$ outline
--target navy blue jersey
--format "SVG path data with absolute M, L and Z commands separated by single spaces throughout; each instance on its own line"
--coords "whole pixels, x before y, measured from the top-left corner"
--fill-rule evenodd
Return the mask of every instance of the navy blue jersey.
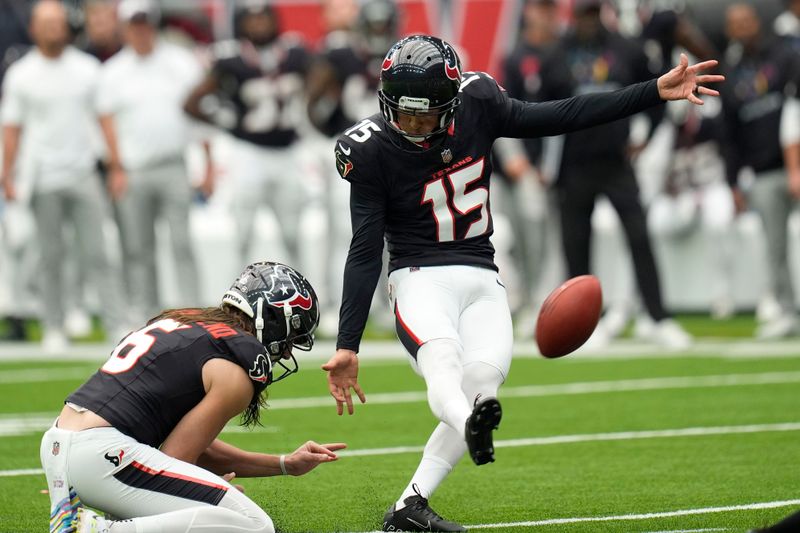
M 779 136 L 781 115 L 786 96 L 796 92 L 798 68 L 798 56 L 785 41 L 777 39 L 765 40 L 753 52 L 745 53 L 737 45 L 729 49 L 721 66 L 722 73 L 726 76 L 726 81 L 720 88 L 724 122 L 724 138 L 723 143 L 728 181 L 735 185 L 740 168 L 748 166 L 757 172 L 768 171 L 783 167 L 783 153 Z
M 617 90 L 621 87 L 652 78 L 654 74 L 649 70 L 648 61 L 639 44 L 634 41 L 603 30 L 593 41 L 582 41 L 570 34 L 560 40 L 542 67 L 543 93 L 546 99 L 563 98 L 577 95 Z M 629 138 L 629 120 L 625 119 L 602 125 L 566 136 L 562 156 L 562 165 L 599 160 L 626 161 Z
M 526 101 L 539 101 L 543 100 L 542 88 L 543 84 L 542 77 L 542 64 L 547 52 L 547 48 L 527 44 L 522 41 L 504 61 L 503 78 L 502 82 L 510 97 Z M 538 138 L 523 140 L 526 151 L 529 160 L 535 164 L 539 163 L 542 153 L 542 140 Z
M 280 38 L 274 43 L 258 49 L 246 41 L 228 41 L 216 44 L 214 48 L 216 58 L 213 67 L 212 72 L 217 81 L 220 103 L 227 111 L 225 118 L 219 125 L 226 128 L 236 137 L 255 144 L 270 147 L 280 147 L 290 145 L 297 137 L 296 129 L 303 111 L 302 98 L 303 80 L 308 62 L 308 53 L 299 43 L 289 38 Z
M 385 235 L 390 255 L 390 271 L 405 267 L 447 265 L 469 265 L 494 269 L 494 250 L 489 239 L 493 229 L 489 199 L 489 182 L 492 171 L 490 153 L 494 140 L 500 137 L 528 138 L 561 134 L 623 117 L 660 103 L 655 80 L 635 85 L 616 92 L 582 96 L 554 102 L 529 103 L 513 99 L 487 74 L 469 72 L 464 74 L 459 95 L 461 102 L 450 130 L 427 146 L 419 146 L 390 131 L 379 113 L 363 120 L 339 137 L 335 149 L 336 166 L 341 176 L 352 184 L 350 204 L 353 236 L 345 270 L 343 302 L 340 317 L 338 347 L 357 350 L 381 267 L 381 257 Z
M 377 87 L 377 79 L 369 71 L 369 56 L 356 39 L 343 32 L 334 32 L 325 39 L 322 49 L 313 64 L 312 69 L 329 69 L 331 74 L 325 89 L 326 94 L 311 100 L 309 109 L 312 122 L 319 131 L 330 137 L 336 137 L 366 114 L 373 112 L 377 107 L 376 91 Z
M 68 397 L 66 401 L 88 409 L 101 416 L 123 433 L 142 443 L 158 448 L 182 418 L 204 398 L 205 392 L 202 377 L 202 369 L 205 363 L 214 358 L 223 358 L 241 366 L 249 375 L 254 387 L 254 397 L 266 388 L 269 374 L 270 362 L 264 347 L 255 337 L 224 324 L 182 324 L 170 319 L 163 319 L 132 333 L 118 345 L 107 362 L 85 383 Z
M 673 10 L 660 10 L 654 12 L 642 29 L 640 38 L 644 43 L 645 49 L 654 71 L 660 74 L 667 72 L 671 67 L 673 52 L 676 46 L 676 34 L 679 21 L 679 14 Z

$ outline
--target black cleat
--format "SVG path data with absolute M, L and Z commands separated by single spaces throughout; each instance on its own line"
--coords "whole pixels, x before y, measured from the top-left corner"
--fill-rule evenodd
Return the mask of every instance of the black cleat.
M 462 532 L 467 531 L 463 526 L 445 519 L 439 515 L 429 507 L 427 499 L 422 497 L 414 486 L 417 494 L 409 497 L 404 500 L 406 506 L 396 512 L 394 504 L 390 507 L 384 517 L 382 530 L 394 532 L 406 531 L 411 532 L 427 531 L 434 532 Z
M 465 436 L 471 458 L 478 465 L 494 462 L 493 431 L 498 428 L 502 415 L 502 410 L 499 402 L 496 398 L 490 397 L 476 402 L 472 414 L 466 421 Z

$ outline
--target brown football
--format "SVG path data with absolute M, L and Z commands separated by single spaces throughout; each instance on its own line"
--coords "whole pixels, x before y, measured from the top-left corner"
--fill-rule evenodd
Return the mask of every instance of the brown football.
M 583 275 L 568 280 L 552 292 L 545 301 L 540 310 L 536 327 L 536 339 L 541 355 L 548 358 L 556 358 L 569 354 L 584 344 L 591 335 L 598 323 L 602 308 L 602 289 L 598 279 L 591 275 Z

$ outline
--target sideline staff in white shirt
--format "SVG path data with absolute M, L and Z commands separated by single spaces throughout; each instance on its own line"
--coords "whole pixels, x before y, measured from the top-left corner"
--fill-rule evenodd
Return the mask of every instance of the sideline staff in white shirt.
M 157 38 L 159 11 L 155 3 L 148 0 L 123 0 L 117 8 L 126 47 L 102 66 L 97 102 L 100 113 L 114 116 L 122 163 L 129 177 L 127 191 L 117 200 L 117 212 L 121 233 L 126 270 L 127 287 L 140 322 L 160 311 L 156 264 L 156 222 L 160 217 L 168 223 L 182 303 L 193 301 L 198 293 L 198 278 L 189 231 L 189 212 L 192 194 L 184 160 L 184 152 L 190 140 L 190 119 L 183 111 L 183 102 L 204 74 L 200 64 L 189 51 Z
M 106 255 L 102 227 L 106 201 L 96 169 L 92 143 L 92 122 L 97 119 L 94 104 L 100 62 L 69 45 L 66 13 L 62 4 L 54 0 L 41 0 L 33 8 L 30 31 L 36 47 L 9 68 L 3 86 L 2 115 L 4 157 L 0 178 L 7 201 L 14 201 L 17 196 L 14 180 L 15 164 L 23 132 L 31 146 L 33 181 L 31 201 L 36 222 L 42 259 L 41 280 L 45 348 L 55 352 L 66 345 L 62 330 L 64 316 L 62 268 L 65 251 L 63 228 L 65 220 L 72 224 L 88 269 L 85 278 L 97 284 L 106 330 L 121 327 L 117 293 L 117 284 Z M 118 195 L 125 189 L 126 177 L 119 163 L 112 120 L 108 117 L 98 117 L 108 147 L 110 168 L 108 184 L 112 196 Z

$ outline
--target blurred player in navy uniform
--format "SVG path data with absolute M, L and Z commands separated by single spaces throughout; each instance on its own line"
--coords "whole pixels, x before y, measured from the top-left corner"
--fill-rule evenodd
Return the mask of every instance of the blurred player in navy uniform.
M 652 0 L 639 1 L 639 14 L 642 24 L 640 38 L 644 43 L 644 50 L 651 62 L 651 69 L 659 73 L 666 72 L 670 67 L 676 47 L 681 47 L 694 56 L 704 60 L 713 57 L 717 53 L 713 45 L 702 32 L 684 13 L 677 9 L 658 8 L 663 4 Z
M 395 4 L 388 0 L 369 0 L 359 8 L 355 0 L 331 0 L 325 3 L 325 18 L 329 31 L 322 43 L 321 49 L 310 65 L 307 78 L 308 116 L 315 130 L 302 141 L 303 155 L 302 162 L 304 176 L 314 176 L 323 188 L 327 219 L 316 226 L 318 230 L 327 229 L 327 245 L 317 250 L 327 255 L 310 262 L 309 276 L 325 280 L 327 298 L 323 298 L 320 332 L 327 335 L 336 335 L 342 278 L 346 257 L 346 249 L 352 235 L 348 213 L 349 188 L 330 164 L 330 155 L 337 137 L 361 118 L 379 110 L 376 92 L 380 74 L 380 65 L 387 49 L 396 39 L 398 13 Z M 376 46 L 382 47 L 380 53 L 375 50 Z M 380 302 L 381 311 L 386 307 Z M 314 268 L 321 269 L 315 275 Z
M 309 68 L 308 107 L 311 123 L 324 135 L 334 138 L 366 114 L 372 114 L 379 108 L 375 95 L 380 75 L 380 65 L 386 50 L 396 39 L 398 14 L 395 4 L 388 0 L 369 0 L 359 9 L 354 0 L 339 0 L 339 3 L 352 4 L 354 16 L 342 21 L 342 12 L 349 13 L 350 9 L 345 9 L 332 0 L 325 5 L 339 14 L 336 20 L 329 20 L 329 32 L 324 39 L 320 52 Z M 380 51 L 376 56 L 375 46 L 381 46 Z
M 729 318 L 735 310 L 734 301 L 733 267 L 735 254 L 733 227 L 735 212 L 733 196 L 726 180 L 724 160 L 720 148 L 721 107 L 717 105 L 697 108 L 684 102 L 672 102 L 667 105 L 666 120 L 662 122 L 662 130 L 669 134 L 669 160 L 661 172 L 664 185 L 652 201 L 647 212 L 648 227 L 654 235 L 677 242 L 697 231 L 703 231 L 707 239 L 708 259 L 711 275 L 707 280 L 712 318 Z
M 639 190 L 629 158 L 630 120 L 620 120 L 593 129 L 569 134 L 564 138 L 560 169 L 556 183 L 558 194 L 563 248 L 569 277 L 591 273 L 590 262 L 592 230 L 591 220 L 597 197 L 606 196 L 618 215 L 624 229 L 631 253 L 638 287 L 648 313 L 654 322 L 653 337 L 658 343 L 671 348 L 686 348 L 692 340 L 673 319 L 664 308 L 657 269 L 646 225 L 644 210 L 639 198 Z M 645 80 L 652 76 L 647 59 L 638 44 L 606 29 L 601 22 L 602 0 L 581 0 L 575 4 L 575 26 L 572 32 L 564 37 L 543 67 L 544 95 L 549 99 L 592 93 L 612 91 L 626 85 Z M 624 324 L 609 326 L 609 320 L 605 317 L 594 333 L 594 342 L 599 345 L 619 334 Z
M 296 35 L 281 32 L 279 19 L 274 9 L 263 2 L 250 2 L 236 10 L 235 26 L 239 39 L 217 43 L 214 47 L 215 61 L 210 72 L 188 97 L 185 108 L 190 115 L 220 127 L 230 132 L 236 140 L 233 151 L 230 172 L 234 185 L 232 214 L 236 220 L 240 253 L 245 257 L 252 240 L 254 218 L 259 206 L 269 206 L 275 214 L 289 256 L 297 256 L 297 229 L 305 198 L 295 147 L 303 111 L 303 82 L 309 59 L 307 51 Z
M 782 117 L 786 103 L 796 92 L 798 61 L 796 52 L 784 41 L 762 32 L 759 18 L 753 5 L 740 3 L 729 6 L 726 12 L 726 31 L 730 40 L 723 65 L 730 82 L 722 93 L 725 138 L 723 142 L 728 180 L 733 189 L 738 208 L 742 210 L 748 205 L 758 213 L 763 222 L 768 258 L 768 291 L 778 300 L 779 310 L 774 317 L 761 325 L 756 335 L 763 338 L 784 337 L 799 332 L 794 293 L 789 270 L 787 224 L 796 197 L 800 197 L 800 158 L 791 156 L 798 153 L 785 146 Z M 747 166 L 756 174 L 749 184 L 740 179 L 740 171 Z
M 476 465 L 494 461 L 493 434 L 502 417 L 496 391 L 506 378 L 511 361 L 512 329 L 506 292 L 493 261 L 492 220 L 488 202 L 492 144 L 498 137 L 530 137 L 556 135 L 618 119 L 668 100 L 686 98 L 700 104 L 697 94 L 718 94 L 699 84 L 721 80 L 720 76 L 697 74 L 714 62 L 689 67 L 687 59 L 664 76 L 614 92 L 581 96 L 556 102 L 528 103 L 513 99 L 486 73 L 461 71 L 460 60 L 451 46 L 438 38 L 415 35 L 399 41 L 389 51 L 383 62 L 379 95 L 382 111 L 352 126 L 336 141 L 335 158 L 340 175 L 350 183 L 353 235 L 345 271 L 343 300 L 336 354 L 324 365 L 338 413 L 353 412 L 352 388 L 362 402 L 367 401 L 358 383 L 358 351 L 371 301 L 380 274 L 384 235 L 388 241 L 390 257 L 389 291 L 395 315 L 397 335 L 410 355 L 412 366 L 426 381 L 430 407 L 440 422 L 427 443 L 421 463 L 405 490 L 384 516 L 383 530 L 464 531 L 460 525 L 442 518 L 429 507 L 427 500 L 467 450 Z
M 556 285 L 563 280 L 557 224 L 546 186 L 548 173 L 543 167 L 543 143 L 541 138 L 521 139 L 504 139 L 494 147 L 499 160 L 500 176 L 508 178 L 493 190 L 493 194 L 500 192 L 499 198 L 494 196 L 491 201 L 508 215 L 513 231 L 513 253 L 519 266 L 519 308 L 515 315 L 516 332 L 528 339 L 535 327 L 539 306 L 550 289 L 539 291 L 540 287 Z M 542 97 L 541 67 L 547 53 L 559 37 L 559 25 L 556 0 L 527 0 L 524 4 L 519 42 L 504 61 L 502 84 L 510 97 L 526 101 L 540 101 Z M 545 283 L 545 277 L 553 277 L 552 283 Z
M 50 531 L 133 533 L 143 531 L 180 532 L 275 532 L 272 520 L 260 507 L 228 482 L 233 478 L 304 474 L 322 463 L 336 460 L 335 451 L 345 447 L 344 443 L 322 445 L 309 441 L 292 453 L 279 456 L 241 450 L 216 438 L 230 420 L 241 414 L 244 426 L 258 424 L 267 387 L 297 371 L 292 349 L 310 350 L 319 317 L 316 293 L 306 279 L 292 268 L 278 263 L 262 262 L 249 265 L 224 295 L 220 307 L 166 310 L 123 339 L 100 369 L 68 397 L 58 419 L 41 440 L 41 458 L 47 477 L 52 507 Z M 107 520 L 85 508 L 84 504 L 115 516 L 120 520 Z

